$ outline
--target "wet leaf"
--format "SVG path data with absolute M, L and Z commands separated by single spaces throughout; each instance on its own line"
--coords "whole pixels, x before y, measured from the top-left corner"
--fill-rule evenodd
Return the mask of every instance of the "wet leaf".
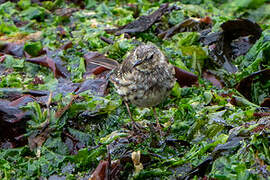
M 73 102 L 78 96 L 74 95 L 76 96 L 73 96 L 70 102 L 62 109 L 60 109 L 56 112 L 55 117 L 56 118 L 58 119 L 62 117 L 65 112 L 70 108 Z
M 12 55 L 18 57 L 23 57 L 24 55 L 23 48 L 23 44 L 21 44 L 9 43 L 0 41 L 0 51 L 4 52 L 3 53 Z
M 108 177 L 107 173 L 108 165 L 109 167 L 109 162 L 107 161 L 100 161 L 99 165 L 97 167 L 89 179 L 90 180 L 95 180 L 104 179 L 108 179 L 105 177 Z M 120 168 L 120 161 L 118 160 L 114 161 L 112 161 L 110 166 L 112 166 L 109 168 L 113 169 L 110 171 L 115 171 Z M 117 178 L 116 177 L 116 174 L 114 174 L 113 179 Z
M 177 67 L 173 67 L 175 68 L 175 76 L 177 80 L 177 81 L 181 87 L 188 86 L 190 86 L 197 83 L 198 77 L 194 74 L 190 72 L 183 70 Z
M 233 2 L 233 4 L 234 2 L 239 10 L 240 10 L 244 8 L 255 8 L 259 7 L 264 4 L 265 0 L 237 0 Z
M 160 8 L 151 14 L 147 16 L 141 16 L 137 19 L 134 21 L 130 23 L 120 27 L 117 29 L 108 29 L 105 31 L 115 33 L 116 35 L 120 35 L 124 33 L 130 33 L 130 34 L 139 32 L 143 32 L 150 28 L 153 24 L 159 20 L 163 15 L 169 11 L 173 10 L 175 8 L 169 7 L 169 4 L 164 4 L 160 6 Z
M 30 113 L 28 112 L 23 112 L 23 111 L 19 109 L 19 105 L 12 102 L 4 101 L 0 100 L 0 125 L 1 123 L 0 130 L 0 134 L 1 140 L 13 142 L 15 144 L 12 146 L 17 146 L 25 144 L 25 139 L 19 136 L 23 136 L 24 133 L 26 133 L 26 122 L 31 119 Z
M 29 116 L 18 108 L 17 106 L 16 108 L 17 103 L 13 102 L 9 103 L 6 101 L 1 101 L 1 109 L 0 107 L 1 113 L 1 121 L 4 122 L 15 123 L 21 121 L 21 120 L 29 118 Z
M 32 150 L 32 151 L 37 148 L 40 148 L 47 139 L 49 136 L 52 130 L 51 128 L 47 127 L 45 128 L 43 129 L 45 130 L 40 130 L 42 131 L 38 133 L 40 134 L 32 134 L 32 135 L 28 137 L 28 141 L 30 150 Z M 37 154 L 38 157 L 40 157 L 40 154 Z
M 23 95 L 23 96 L 9 103 L 10 106 L 16 107 L 20 107 L 26 105 L 27 105 L 27 103 L 36 101 L 36 100 L 33 96 L 29 95 Z
M 221 80 L 220 80 L 212 73 L 208 71 L 204 71 L 206 72 L 203 72 L 203 78 L 208 80 L 209 81 L 215 86 L 220 89 L 223 87 L 224 87 L 224 86 Z
M 262 107 L 270 107 L 270 98 L 265 98 L 261 104 L 259 105 Z
M 86 70 L 87 72 L 91 72 L 92 69 L 93 72 L 93 65 L 91 69 L 91 66 L 92 64 L 99 65 L 100 65 L 106 68 L 106 69 L 110 69 L 111 70 L 117 67 L 118 66 L 118 62 L 109 58 L 108 58 L 101 54 L 97 52 L 90 52 L 86 54 L 85 53 L 84 57 L 86 61 Z
M 58 16 L 63 16 L 70 17 L 72 14 L 73 13 L 79 10 L 78 8 L 61 8 L 63 9 L 59 9 L 55 10 L 55 14 Z
M 239 19 L 235 20 L 230 20 L 222 24 L 221 25 L 222 31 L 214 33 L 210 33 L 201 37 L 201 41 L 202 41 L 204 45 L 209 45 L 209 54 L 216 64 L 223 67 L 226 70 L 231 73 L 235 73 L 238 69 L 232 63 L 234 59 L 238 56 L 246 54 L 250 47 L 260 38 L 262 31 L 259 25 L 249 20 L 243 19 Z
M 30 7 L 23 11 L 22 12 L 22 16 L 24 16 L 26 18 L 32 20 L 30 19 L 35 19 L 39 21 L 43 21 L 45 17 L 47 14 L 46 9 L 42 8 L 44 7 L 37 6 L 35 7 Z
M 255 72 L 244 78 L 236 85 L 236 89 L 249 100 L 252 101 L 256 100 L 255 99 L 254 95 L 251 94 L 257 94 L 256 91 L 256 87 L 255 89 L 254 85 L 256 82 L 257 81 L 264 81 L 263 84 L 266 84 L 267 87 L 270 81 L 270 69 L 266 69 L 259 71 Z M 263 97 L 260 101 L 254 101 L 256 102 L 262 103 L 263 99 L 269 97 L 270 93 L 269 89 L 262 94 L 259 95 Z
M 55 61 L 55 59 L 53 59 L 45 55 L 45 56 L 38 57 L 34 58 L 29 58 L 25 60 L 28 62 L 29 62 L 37 64 L 50 68 L 53 72 L 54 76 L 58 78 L 61 77 L 67 77 L 67 73 L 64 71 L 68 71 L 58 62 L 60 61 Z
M 202 30 L 207 29 L 211 27 L 212 22 L 211 18 L 207 16 L 207 17 L 200 19 L 190 18 L 179 24 L 178 24 L 171 28 L 157 35 L 161 38 L 166 39 L 167 39 L 170 37 L 171 37 L 177 33 L 185 32 L 202 31 Z
M 0 179 L 89 179 L 92 173 L 93 178 L 118 179 L 266 179 L 270 176 L 269 139 L 269 79 L 266 72 L 269 68 L 270 45 L 268 1 L 260 0 L 246 0 L 228 1 L 204 0 L 172 2 L 144 0 L 140 1 L 64 1 L 18 0 L 0 2 L 0 88 L 0 108 Z M 127 53 L 139 44 L 149 42 L 154 43 L 163 51 L 170 62 L 174 65 L 178 82 L 174 87 L 170 96 L 155 109 L 162 128 L 158 130 L 155 126 L 156 119 L 150 108 L 141 109 L 130 103 L 130 111 L 139 128 L 135 128 L 123 103 L 115 88 L 108 88 L 109 72 L 125 59 Z M 234 74 L 224 70 L 224 66 L 230 71 L 239 70 Z M 136 153 L 136 162 L 132 160 L 132 152 Z M 159 38 L 158 34 L 166 36 L 166 40 Z M 134 173 L 136 166 L 138 173 Z
M 0 26 L 0 33 L 6 34 L 10 34 L 18 31 L 17 27 L 14 25 L 13 24 L 1 23 Z
M 104 79 L 87 79 L 89 80 L 85 80 L 75 92 L 77 94 L 79 94 L 85 91 L 90 90 L 91 90 L 92 93 L 96 95 L 103 96 L 104 96 L 107 88 L 108 80 Z
M 190 179 L 194 177 L 195 176 L 204 177 L 207 172 L 208 174 L 208 171 L 210 171 L 213 161 L 213 158 L 211 157 L 209 157 L 200 164 L 196 167 L 190 170 L 187 174 L 187 175 L 184 176 L 179 178 L 180 180 L 185 179 Z
M 21 0 L 18 2 L 18 6 L 22 9 L 26 9 L 30 7 L 31 5 L 31 0 Z
M 35 57 L 39 55 L 40 55 L 41 52 L 43 47 L 42 48 L 42 43 L 39 41 L 35 41 L 37 42 L 27 42 L 24 46 L 24 51 L 31 55 L 31 56 Z
M 105 37 L 101 36 L 100 39 L 105 42 L 109 44 L 114 44 L 114 41 Z

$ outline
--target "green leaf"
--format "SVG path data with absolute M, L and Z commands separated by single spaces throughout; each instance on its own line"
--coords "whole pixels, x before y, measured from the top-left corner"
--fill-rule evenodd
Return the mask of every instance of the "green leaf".
M 173 95 L 179 98 L 181 97 L 181 88 L 178 83 L 175 83 L 175 84 L 172 90 L 172 95 Z
M 52 10 L 57 8 L 65 1 L 63 0 L 55 0 L 54 2 L 50 1 L 43 1 L 42 3 L 43 7 L 49 10 Z
M 115 140 L 121 137 L 125 137 L 129 135 L 126 133 L 120 133 L 116 131 L 113 132 L 105 137 L 101 138 L 100 141 L 101 143 L 105 144 L 109 144 Z
M 2 80 L 0 82 L 0 87 L 5 87 L 20 88 L 23 86 L 22 82 L 22 78 L 20 74 L 16 73 L 12 73 L 10 74 L 9 74 L 2 78 Z
M 46 15 L 45 10 L 43 7 L 38 7 L 40 6 L 34 7 L 32 6 L 27 9 L 23 11 L 22 12 L 22 16 L 30 20 L 35 19 L 41 21 L 43 21 Z
M 14 24 L 6 23 L 1 23 L 0 26 L 0 33 L 6 34 L 10 34 L 18 31 L 18 29 Z
M 68 129 L 69 133 L 76 139 L 79 140 L 79 141 L 87 146 L 91 145 L 90 144 L 91 139 L 92 140 L 90 135 L 88 133 L 84 133 L 75 129 L 69 128 Z
M 45 146 L 54 152 L 58 154 L 64 155 L 68 155 L 69 151 L 69 150 L 66 144 L 63 142 L 62 141 L 60 137 L 54 138 L 51 137 L 47 139 L 44 145 Z
M 104 155 L 106 151 L 106 147 L 102 146 L 101 146 L 97 148 L 92 150 L 88 150 L 88 148 L 86 148 L 79 150 L 78 154 L 73 157 L 76 163 L 77 162 L 79 166 L 79 167 L 86 168 L 90 166 L 96 166 L 98 164 L 99 160 L 99 158 L 97 158 L 103 154 Z
M 238 9 L 251 8 L 257 8 L 264 4 L 265 2 L 265 0 L 238 0 L 234 1 L 234 2 L 238 8 Z
M 41 42 L 39 41 L 35 41 L 37 42 L 26 42 L 24 46 L 24 50 L 29 54 L 32 56 L 38 56 L 43 47 Z
M 16 11 L 15 4 L 9 1 L 6 2 L 0 5 L 0 15 L 7 17 L 11 17 Z M 1 21 L 1 16 L 0 19 Z M 2 21 L 1 24 L 3 23 Z
M 31 0 L 21 0 L 18 2 L 18 6 L 22 9 L 26 9 L 30 7 L 31 5 Z
M 85 9 L 86 7 L 86 9 L 90 9 L 96 6 L 97 2 L 94 0 L 84 0 L 86 5 Z
M 6 58 L 5 59 L 4 64 L 5 68 L 9 68 L 20 69 L 24 67 L 24 63 L 25 61 L 21 59 L 15 59 L 13 56 L 9 55 L 5 55 Z

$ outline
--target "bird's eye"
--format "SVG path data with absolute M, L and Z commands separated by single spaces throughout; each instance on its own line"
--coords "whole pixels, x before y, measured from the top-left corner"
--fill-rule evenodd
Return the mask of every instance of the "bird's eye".
M 151 60 L 153 58 L 154 54 L 150 54 L 152 55 L 148 55 L 145 60 Z

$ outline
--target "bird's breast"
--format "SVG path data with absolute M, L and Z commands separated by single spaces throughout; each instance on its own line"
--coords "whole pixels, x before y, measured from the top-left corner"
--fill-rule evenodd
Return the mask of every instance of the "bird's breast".
M 155 106 L 162 102 L 169 94 L 174 85 L 175 81 L 174 73 L 167 67 L 157 67 L 154 72 L 149 73 L 140 71 L 133 69 L 133 71 L 126 73 L 121 76 L 113 78 L 116 79 L 113 81 L 116 87 L 118 94 L 123 97 L 124 101 L 129 101 L 139 107 L 150 107 Z

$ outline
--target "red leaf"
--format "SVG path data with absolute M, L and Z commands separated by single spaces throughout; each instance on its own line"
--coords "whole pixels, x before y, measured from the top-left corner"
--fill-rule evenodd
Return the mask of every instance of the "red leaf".
M 203 78 L 208 80 L 215 86 L 220 89 L 224 86 L 223 85 L 221 81 L 217 79 L 215 75 L 207 71 L 203 72 Z
M 37 64 L 50 68 L 53 72 L 55 77 L 57 78 L 61 76 L 61 77 L 65 77 L 66 79 L 66 75 L 61 71 L 60 71 L 58 66 L 60 66 L 55 63 L 53 59 L 47 56 L 43 56 L 39 57 L 26 59 L 27 62 L 29 62 Z
M 177 81 L 181 87 L 188 86 L 190 86 L 197 83 L 198 79 L 198 77 L 194 74 L 190 72 L 183 70 L 175 66 L 174 65 L 175 71 L 175 76 L 177 80 Z
M 5 58 L 6 58 L 5 55 L 1 55 L 0 58 L 0 63 L 4 62 Z
M 9 106 L 19 107 L 25 105 L 30 102 L 36 101 L 33 96 L 29 95 L 25 95 L 9 103 Z
M 105 180 L 107 176 L 107 171 L 106 171 L 109 165 L 109 163 L 110 162 L 101 160 L 99 164 L 89 179 L 90 180 Z M 111 168 L 111 172 L 113 172 L 120 168 L 120 161 L 118 160 L 116 161 L 112 161 Z

